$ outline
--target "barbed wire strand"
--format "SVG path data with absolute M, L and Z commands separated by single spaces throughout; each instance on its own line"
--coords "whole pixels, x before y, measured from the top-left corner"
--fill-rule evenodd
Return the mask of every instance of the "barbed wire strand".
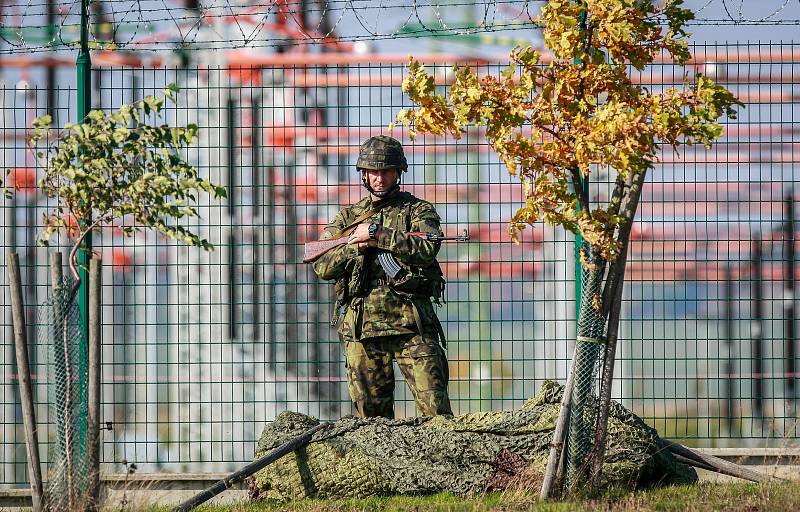
M 302 10 L 300 0 L 274 1 L 238 6 L 231 0 L 212 0 L 199 3 L 196 10 L 174 0 L 108 0 L 103 2 L 110 12 L 90 13 L 91 42 L 98 48 L 158 51 L 171 48 L 218 49 L 258 48 L 290 45 L 315 45 L 333 41 L 348 42 L 427 37 L 469 36 L 478 34 L 514 30 L 535 30 L 540 28 L 530 10 L 534 4 L 542 4 L 544 0 L 490 0 L 479 2 L 459 0 L 443 3 L 438 0 L 404 0 L 394 4 L 367 0 L 328 0 L 311 4 Z M 77 43 L 80 13 L 77 0 L 55 2 L 59 20 L 55 27 L 40 23 L 48 3 L 41 0 L 5 2 L 0 15 L 0 54 L 31 53 L 74 48 Z M 740 25 L 800 26 L 800 19 L 779 17 L 793 1 L 783 0 L 765 15 L 748 17 L 744 0 L 709 0 L 696 10 L 697 14 L 709 11 L 716 4 L 724 17 L 699 17 L 689 22 L 690 26 Z M 446 13 L 459 7 L 470 7 L 481 13 L 473 23 L 448 21 Z M 359 29 L 353 33 L 335 35 L 349 16 Z M 396 13 L 408 10 L 408 14 L 383 30 L 379 24 L 397 20 Z M 269 20 L 278 15 L 285 16 L 286 23 L 280 27 Z M 325 18 L 336 18 L 326 31 L 321 30 Z M 759 2 L 758 10 L 764 11 L 764 2 Z M 317 22 L 309 24 L 311 16 Z M 43 38 L 38 32 L 47 33 Z

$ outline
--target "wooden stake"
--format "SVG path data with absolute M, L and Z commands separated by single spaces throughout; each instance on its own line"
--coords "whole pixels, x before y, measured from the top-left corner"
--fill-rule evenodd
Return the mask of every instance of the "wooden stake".
M 88 423 L 87 428 L 88 495 L 89 501 L 88 510 L 97 510 L 99 504 L 100 476 L 100 434 L 101 386 L 102 323 L 102 272 L 101 261 L 93 258 L 90 263 L 89 282 L 89 300 L 88 379 Z
M 541 489 L 540 496 L 543 500 L 549 499 L 552 495 L 553 486 L 558 472 L 559 464 L 564 447 L 564 441 L 567 429 L 569 414 L 569 409 L 574 383 L 576 354 L 574 354 L 572 359 L 573 363 L 564 388 L 561 406 L 549 452 L 548 460 Z
M 36 422 L 27 345 L 26 326 L 18 254 L 14 252 L 8 252 L 8 271 L 11 294 L 12 315 L 18 379 L 20 397 L 22 408 L 28 463 L 28 470 L 32 494 L 32 503 L 34 512 L 39 512 L 43 510 L 42 495 L 42 480 Z
M 606 344 L 602 369 L 600 391 L 598 399 L 598 413 L 595 429 L 594 447 L 590 459 L 590 487 L 597 489 L 601 480 L 603 463 L 605 459 L 606 438 L 616 355 L 616 348 L 622 303 L 622 298 L 631 230 L 647 173 L 643 171 L 629 174 L 626 180 L 627 193 L 622 193 L 620 206 L 626 220 L 620 228 L 618 239 L 620 243 L 620 254 L 611 266 L 602 295 L 602 315 L 607 317 Z

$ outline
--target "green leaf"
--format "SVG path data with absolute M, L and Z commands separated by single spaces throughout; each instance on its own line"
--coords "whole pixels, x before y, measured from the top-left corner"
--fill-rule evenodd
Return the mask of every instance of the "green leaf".
M 172 102 L 175 103 L 176 101 L 177 94 L 180 90 L 178 86 L 174 83 L 170 83 L 166 88 L 162 89 L 163 95 Z
M 85 123 L 67 126 L 49 146 L 46 151 L 37 151 L 40 158 L 50 158 L 44 167 L 46 175 L 39 181 L 43 194 L 60 202 L 45 215 L 45 228 L 39 236 L 45 242 L 55 233 L 63 231 L 72 236 L 76 235 L 72 218 L 82 219 L 84 228 L 93 219 L 100 219 L 98 226 L 108 225 L 126 218 L 135 222 L 135 226 L 123 225 L 122 231 L 127 237 L 142 229 L 154 229 L 169 237 L 191 245 L 203 245 L 198 235 L 176 224 L 179 220 L 198 216 L 197 202 L 202 191 L 217 199 L 224 188 L 208 181 L 196 179 L 197 171 L 182 155 L 182 150 L 195 141 L 199 128 L 195 125 L 182 126 L 156 125 L 141 121 L 140 111 L 146 114 L 159 113 L 165 99 L 149 96 L 136 104 L 124 105 L 108 115 L 98 110 L 89 113 Z M 44 130 L 51 120 L 44 118 L 38 119 L 39 140 L 43 140 Z M 170 95 L 177 95 L 177 87 L 167 87 Z

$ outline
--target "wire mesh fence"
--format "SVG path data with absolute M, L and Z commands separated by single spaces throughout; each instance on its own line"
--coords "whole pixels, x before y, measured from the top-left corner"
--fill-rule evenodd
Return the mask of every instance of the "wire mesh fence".
M 104 258 L 104 317 L 102 470 L 122 473 L 123 462 L 136 463 L 139 471 L 226 471 L 250 459 L 262 426 L 287 408 L 328 419 L 351 413 L 339 341 L 330 324 L 333 286 L 319 281 L 301 261 L 301 243 L 314 239 L 339 208 L 364 196 L 354 164 L 359 142 L 384 131 L 398 109 L 409 106 L 400 89 L 402 64 L 278 64 L 197 51 L 198 65 L 175 68 L 95 68 L 93 107 L 111 109 L 175 82 L 181 88 L 176 105 L 168 107 L 167 122 L 199 124 L 201 140 L 186 153 L 202 175 L 228 187 L 226 204 L 203 204 L 195 230 L 217 246 L 212 254 L 186 248 L 152 233 L 125 239 L 119 229 L 107 229 L 94 238 L 94 248 Z M 793 269 L 794 230 L 788 211 L 797 178 L 798 44 L 723 44 L 694 47 L 695 59 L 686 69 L 660 62 L 636 78 L 655 90 L 680 82 L 684 72 L 710 74 L 733 90 L 747 105 L 716 146 L 664 154 L 645 187 L 629 259 L 614 395 L 666 436 L 702 446 L 784 446 L 795 438 L 796 410 Z M 475 127 L 460 140 L 421 137 L 412 142 L 398 129 L 411 165 L 402 187 L 435 204 L 447 235 L 470 231 L 472 243 L 443 245 L 439 256 L 447 281 L 447 304 L 439 312 L 446 333 L 454 413 L 517 407 L 548 379 L 565 380 L 576 337 L 575 261 L 572 236 L 540 224 L 524 230 L 519 246 L 510 241 L 505 225 L 523 199 L 520 188 L 487 146 L 481 129 Z M 27 306 L 44 302 L 49 288 L 47 249 L 35 247 L 35 236 L 48 201 L 37 194 L 34 184 L 41 171 L 25 150 L 25 131 L 34 117 L 52 111 L 58 127 L 75 120 L 75 90 L 65 86 L 50 93 L 21 78 L 0 88 L 4 127 L 0 167 L 11 168 L 18 192 L 3 203 L 2 247 L 20 252 Z M 2 403 L 0 485 L 15 485 L 26 481 L 24 443 L 18 403 L 7 286 L 2 288 Z M 37 346 L 31 360 L 44 444 L 57 444 L 57 418 L 45 410 L 54 397 L 47 387 L 55 376 L 47 362 L 45 347 Z M 415 415 L 413 399 L 402 384 L 396 387 L 397 416 Z M 590 186 L 592 201 L 607 201 L 610 175 Z M 429 65 L 442 87 L 454 79 L 450 64 Z M 499 74 L 504 64 L 481 63 L 480 73 Z M 30 317 L 30 339 L 47 326 Z

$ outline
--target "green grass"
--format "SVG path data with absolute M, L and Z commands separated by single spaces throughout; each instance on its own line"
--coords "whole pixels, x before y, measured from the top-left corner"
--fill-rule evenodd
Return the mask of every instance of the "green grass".
M 613 491 L 600 498 L 575 501 L 542 503 L 538 501 L 537 493 L 520 492 L 496 493 L 469 498 L 464 498 L 445 493 L 421 497 L 391 497 L 360 500 L 304 500 L 287 503 L 265 503 L 199 507 L 197 512 L 238 512 L 242 511 L 265 512 L 281 511 L 296 512 L 339 512 L 362 511 L 397 512 L 460 512 L 513 511 L 555 512 L 580 511 L 627 512 L 642 511 L 677 512 L 690 511 L 705 512 L 722 511 L 745 512 L 768 511 L 800 511 L 800 482 L 789 482 L 776 484 L 730 484 L 702 483 L 698 485 L 672 487 L 626 494 Z M 165 508 L 152 508 L 152 512 L 170 510 Z

